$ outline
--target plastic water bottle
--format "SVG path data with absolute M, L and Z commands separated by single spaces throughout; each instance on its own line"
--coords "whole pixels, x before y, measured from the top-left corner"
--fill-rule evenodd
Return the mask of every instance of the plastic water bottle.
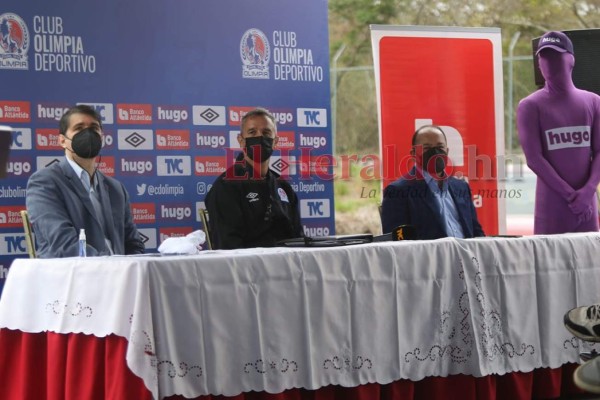
M 87 256 L 86 251 L 86 236 L 85 231 L 84 229 L 80 229 L 79 240 L 79 256 L 81 257 L 85 257 Z

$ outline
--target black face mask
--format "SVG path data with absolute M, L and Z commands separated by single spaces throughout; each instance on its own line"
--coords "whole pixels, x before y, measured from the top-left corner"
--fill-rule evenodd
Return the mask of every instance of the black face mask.
M 71 140 L 73 152 L 80 157 L 86 159 L 95 158 L 99 154 L 102 147 L 102 139 L 99 133 L 90 128 L 86 128 L 75 135 L 71 138 L 66 138 Z
M 258 136 L 256 137 L 251 137 L 245 138 L 245 147 L 246 153 L 251 160 L 256 161 L 255 158 L 254 151 L 260 149 L 260 162 L 263 162 L 269 159 L 273 152 L 273 138 L 270 138 L 262 136 Z
M 436 174 L 440 174 L 445 170 L 447 154 L 441 148 L 435 147 L 429 149 L 423 153 L 423 168 L 431 174 L 435 172 Z M 434 165 L 429 165 L 429 161 L 434 157 L 435 157 Z

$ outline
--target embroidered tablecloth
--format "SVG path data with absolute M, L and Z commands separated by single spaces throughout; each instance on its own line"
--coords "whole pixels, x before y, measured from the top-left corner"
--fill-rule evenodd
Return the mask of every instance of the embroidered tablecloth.
M 564 329 L 561 317 L 573 306 L 600 302 L 600 233 L 513 238 L 443 239 L 434 241 L 390 242 L 330 248 L 282 248 L 208 252 L 195 256 L 124 256 L 53 259 L 17 259 L 11 266 L 0 302 L 0 327 L 30 332 L 84 333 L 102 337 L 112 333 L 128 339 L 127 362 L 132 372 L 141 377 L 156 399 L 176 394 L 192 397 L 207 394 L 230 396 L 253 390 L 276 393 L 292 387 L 315 389 L 331 384 L 351 386 L 373 382 L 384 384 L 401 379 L 419 380 L 428 377 L 462 373 L 475 376 L 558 367 L 567 362 L 576 362 L 583 345 Z

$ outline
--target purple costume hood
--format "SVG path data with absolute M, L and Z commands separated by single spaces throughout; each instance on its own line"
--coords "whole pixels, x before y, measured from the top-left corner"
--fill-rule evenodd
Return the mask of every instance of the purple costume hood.
M 600 178 L 600 97 L 593 93 L 575 88 L 571 76 L 575 61 L 572 53 L 551 47 L 542 48 L 538 52 L 540 69 L 546 81 L 545 86 L 519 102 L 517 110 L 517 125 L 519 137 L 528 165 L 538 177 L 536 191 L 534 234 L 598 231 L 598 214 L 596 191 Z

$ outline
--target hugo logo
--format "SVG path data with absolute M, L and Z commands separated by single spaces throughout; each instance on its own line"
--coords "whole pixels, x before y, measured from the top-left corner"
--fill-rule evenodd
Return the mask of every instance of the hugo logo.
M 554 128 L 545 132 L 547 141 L 548 149 L 551 150 L 555 150 L 567 148 L 586 147 L 590 146 L 591 130 L 589 126 L 573 126 L 569 127 Z
M 191 218 L 191 207 L 167 207 L 161 204 L 161 217 L 164 219 L 172 219 L 181 220 L 185 218 Z
M 327 142 L 326 138 L 323 136 L 309 136 L 302 134 L 300 134 L 300 146 L 305 147 L 312 147 L 316 149 L 326 146 Z

